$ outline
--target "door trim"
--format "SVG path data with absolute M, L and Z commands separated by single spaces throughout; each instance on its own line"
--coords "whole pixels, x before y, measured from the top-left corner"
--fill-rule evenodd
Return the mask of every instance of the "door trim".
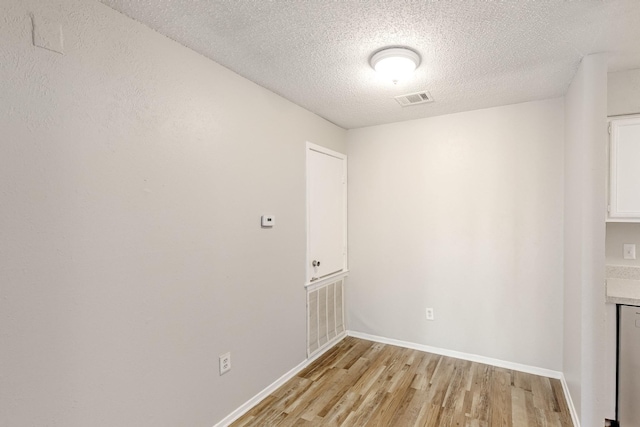
M 306 240 L 305 273 L 304 286 L 306 287 L 327 281 L 332 280 L 341 275 L 345 275 L 348 271 L 348 249 L 347 240 L 348 232 L 347 215 L 348 211 L 347 202 L 347 155 L 307 141 L 305 148 L 305 172 L 306 204 Z M 343 245 L 343 266 L 342 270 L 334 272 L 328 276 L 312 281 L 309 280 L 310 276 L 311 262 L 310 231 L 310 191 L 309 168 L 309 155 L 313 151 L 334 157 L 343 161 L 343 221 L 344 226 Z
M 349 271 L 350 270 L 346 269 L 340 272 L 335 273 L 312 282 L 307 282 L 305 285 L 308 291 L 311 291 L 321 287 L 329 283 L 335 282 L 343 279 L 348 276 Z

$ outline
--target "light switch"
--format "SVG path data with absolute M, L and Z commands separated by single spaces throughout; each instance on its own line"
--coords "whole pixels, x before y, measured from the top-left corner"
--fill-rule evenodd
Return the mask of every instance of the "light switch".
M 634 244 L 624 244 L 624 259 L 636 260 L 636 245 Z
M 273 215 L 263 215 L 261 218 L 261 226 L 264 227 L 273 227 L 275 224 L 275 216 Z

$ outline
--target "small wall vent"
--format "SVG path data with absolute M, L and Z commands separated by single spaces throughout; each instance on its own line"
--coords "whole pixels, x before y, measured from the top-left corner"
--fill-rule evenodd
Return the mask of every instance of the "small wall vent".
M 409 106 L 420 104 L 433 102 L 433 99 L 430 93 L 426 91 L 422 91 L 420 92 L 412 93 L 394 97 L 399 104 L 404 107 Z

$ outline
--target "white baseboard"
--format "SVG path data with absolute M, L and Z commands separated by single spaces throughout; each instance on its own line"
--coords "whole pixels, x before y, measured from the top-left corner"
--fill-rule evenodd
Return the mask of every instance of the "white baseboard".
M 563 389 L 567 403 L 571 416 L 574 427 L 580 427 L 580 423 L 575 406 L 572 399 L 564 374 L 563 373 L 560 379 Z
M 501 360 L 473 354 L 461 352 L 404 341 L 387 338 L 354 331 L 347 331 L 347 335 L 368 340 L 422 351 L 441 355 L 470 361 L 518 371 L 547 377 L 557 379 L 562 379 L 562 372 Z
M 296 375 L 325 353 L 348 335 L 344 332 L 335 338 L 316 354 L 308 358 L 286 373 L 235 410 L 212 427 L 227 427 L 247 412 L 274 391 Z

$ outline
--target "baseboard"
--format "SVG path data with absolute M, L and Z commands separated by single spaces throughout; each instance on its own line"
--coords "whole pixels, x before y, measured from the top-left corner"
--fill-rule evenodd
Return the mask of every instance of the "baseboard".
M 344 332 L 334 339 L 320 351 L 311 357 L 308 358 L 286 373 L 235 410 L 212 427 L 227 427 L 247 412 L 270 394 L 308 366 L 317 359 L 332 348 L 348 335 Z
M 324 353 L 329 349 L 333 347 L 339 342 L 347 336 L 346 331 L 343 331 L 335 337 L 316 350 L 316 353 L 306 355 L 311 362 L 318 358 L 318 357 Z
M 574 427 L 580 427 L 580 423 L 577 412 L 570 393 L 564 374 L 562 374 L 560 379 L 563 389 L 567 403 L 571 416 Z
M 357 338 L 403 347 L 446 356 L 494 366 L 547 377 L 557 379 L 561 379 L 562 373 L 558 371 L 496 359 L 468 353 L 461 352 L 409 342 L 352 331 L 347 331 L 347 335 Z

